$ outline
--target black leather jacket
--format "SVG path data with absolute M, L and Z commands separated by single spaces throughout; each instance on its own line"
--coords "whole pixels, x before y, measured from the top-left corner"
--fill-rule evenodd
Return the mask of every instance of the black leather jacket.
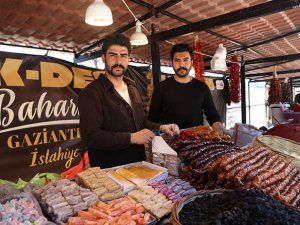
M 126 77 L 122 80 L 127 84 L 129 94 L 131 101 L 131 107 L 119 94 L 115 89 L 113 85 L 105 75 L 100 75 L 98 79 L 89 84 L 86 88 L 82 90 L 79 96 L 80 127 L 81 137 L 88 149 L 90 162 L 91 166 L 99 166 L 105 168 L 145 160 L 145 153 L 143 145 L 130 145 L 130 133 L 136 132 L 145 128 L 151 129 L 155 129 L 159 128 L 160 124 L 151 122 L 146 119 L 142 105 L 141 97 L 137 89 L 134 81 Z

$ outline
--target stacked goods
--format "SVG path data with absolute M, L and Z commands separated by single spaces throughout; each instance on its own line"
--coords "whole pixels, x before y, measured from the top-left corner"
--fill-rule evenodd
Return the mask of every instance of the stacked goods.
M 183 180 L 175 178 L 176 177 L 169 176 L 168 178 L 162 181 L 157 181 L 149 184 L 149 186 L 154 187 L 152 188 L 156 189 L 174 203 L 179 201 L 183 198 L 188 196 L 196 192 L 196 189 L 189 184 L 190 183 Z
M 207 174 L 206 170 L 209 165 L 222 156 L 229 155 L 240 150 L 238 147 L 234 146 L 232 141 L 228 140 L 208 140 L 186 139 L 180 139 L 171 144 L 174 150 L 178 152 L 178 155 L 182 162 L 186 165 L 183 169 L 184 173 L 180 176 L 185 180 L 188 180 L 197 190 L 205 188 L 207 181 Z
M 185 139 L 186 137 L 190 138 L 206 140 L 220 140 L 229 139 L 231 138 L 228 134 L 220 135 L 213 130 L 210 126 L 198 126 L 190 128 L 180 131 L 180 138 Z
M 173 205 L 172 201 L 168 200 L 164 195 L 158 192 L 158 191 L 147 185 L 140 185 L 137 190 L 132 191 L 128 193 L 128 196 L 132 197 L 134 199 L 139 202 L 144 206 L 146 210 L 150 212 L 158 218 L 160 218 L 170 213 L 172 209 Z
M 294 209 L 290 208 L 257 190 L 246 191 L 245 189 L 240 191 L 224 191 L 204 192 L 182 203 L 182 205 L 178 207 L 180 213 L 174 212 L 172 214 L 176 214 L 173 218 L 173 224 L 178 224 L 187 225 L 192 224 L 194 225 L 199 224 L 203 225 L 214 224 L 230 225 L 251 224 L 271 224 L 275 225 L 299 224 L 300 218 L 300 212 Z
M 120 186 L 113 180 L 102 170 L 98 167 L 93 167 L 95 168 L 90 168 L 77 174 L 75 179 L 78 184 L 85 187 L 90 189 L 98 196 L 100 200 L 105 201 L 109 201 L 120 197 L 124 194 Z
M 74 182 L 72 182 L 66 179 L 58 180 L 49 183 L 43 187 L 37 188 L 33 190 L 34 193 L 41 204 L 45 212 L 50 216 L 52 220 L 58 223 L 65 221 L 68 217 L 73 215 L 79 211 L 87 209 L 90 205 L 94 204 L 99 201 L 97 197 L 94 193 L 87 189 L 83 188 L 79 186 Z
M 70 217 L 66 225 L 75 225 L 88 224 L 93 225 L 91 224 L 99 225 L 103 224 L 110 225 L 119 225 L 130 224 L 143 225 L 147 224 L 153 220 L 153 216 L 146 212 L 144 208 L 141 203 L 138 203 L 131 198 L 127 196 L 125 197 L 110 201 L 109 203 L 99 202 L 95 205 L 89 208 L 88 211 L 78 211 L 78 217 Z
M 183 169 L 182 167 L 183 174 L 181 174 L 181 178 L 188 181 L 197 189 L 204 189 L 207 183 L 207 167 L 216 160 L 221 157 L 225 155 L 229 155 L 240 150 L 238 147 L 234 146 L 233 142 L 229 138 L 231 137 L 227 135 L 220 136 L 216 133 L 208 126 L 198 126 L 181 131 L 179 138 L 172 140 L 167 141 L 172 149 L 173 148 L 177 153 L 182 163 Z
M 36 204 L 33 200 L 33 196 L 27 193 L 24 193 L 16 195 L 9 200 L 3 201 L 2 205 L 0 202 L 0 223 L 1 225 L 24 224 L 32 224 L 39 225 L 44 224 L 48 221 L 42 214 L 38 204 Z
M 267 194 L 285 203 L 298 207 L 300 207 L 300 176 L 299 169 L 291 162 L 286 161 L 266 148 L 264 147 L 252 147 L 220 158 L 211 164 L 207 169 L 209 173 L 208 176 L 208 184 L 207 188 L 213 189 L 218 187 L 225 188 L 253 188 L 261 190 Z

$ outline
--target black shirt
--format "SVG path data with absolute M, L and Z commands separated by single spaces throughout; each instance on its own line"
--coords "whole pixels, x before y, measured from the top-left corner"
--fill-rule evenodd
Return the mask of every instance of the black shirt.
M 203 125 L 203 111 L 207 118 L 208 121 L 211 126 L 215 122 L 220 121 L 220 117 L 215 107 L 210 90 L 207 85 L 203 82 L 193 78 L 189 83 L 180 83 L 175 80 L 173 76 L 161 82 L 157 88 L 154 91 L 151 101 L 148 119 L 155 122 L 159 122 L 165 124 L 172 123 L 176 123 L 180 129 L 201 125 Z

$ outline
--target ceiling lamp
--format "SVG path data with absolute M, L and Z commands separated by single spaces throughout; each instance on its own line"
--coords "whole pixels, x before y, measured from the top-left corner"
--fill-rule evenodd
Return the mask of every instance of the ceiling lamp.
M 88 24 L 95 26 L 107 26 L 112 24 L 113 22 L 112 13 L 110 9 L 103 1 L 104 0 L 96 0 L 87 8 L 85 16 L 85 22 Z
M 136 22 L 136 30 L 134 34 L 132 36 L 131 34 L 130 40 L 131 44 L 137 46 L 144 45 L 148 44 L 148 40 L 147 37 L 141 30 L 142 23 L 138 20 Z

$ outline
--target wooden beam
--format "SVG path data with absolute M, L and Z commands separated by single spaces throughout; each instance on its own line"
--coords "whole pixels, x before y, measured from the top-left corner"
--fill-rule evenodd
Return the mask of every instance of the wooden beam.
M 279 61 L 294 60 L 292 61 L 300 59 L 300 53 L 296 53 L 298 54 L 295 54 L 279 56 L 272 57 L 262 58 L 250 60 L 245 61 L 245 62 L 247 65 L 254 64 L 264 63 L 271 62 L 277 62 Z
M 161 80 L 160 60 L 159 42 L 156 41 L 155 38 L 152 38 L 150 44 L 151 42 L 151 48 L 152 66 L 152 70 L 153 82 L 154 88 L 157 87 Z M 152 34 L 155 34 L 156 31 L 155 30 L 154 24 L 151 25 L 151 30 Z
M 231 24 L 258 17 L 264 16 L 276 13 L 297 7 L 300 5 L 300 0 L 274 0 L 268 2 L 257 5 L 232 12 L 211 18 L 182 26 L 155 34 L 156 40 L 160 41 L 164 40 L 168 40 L 188 33 L 197 32 L 207 30 L 212 28 Z

